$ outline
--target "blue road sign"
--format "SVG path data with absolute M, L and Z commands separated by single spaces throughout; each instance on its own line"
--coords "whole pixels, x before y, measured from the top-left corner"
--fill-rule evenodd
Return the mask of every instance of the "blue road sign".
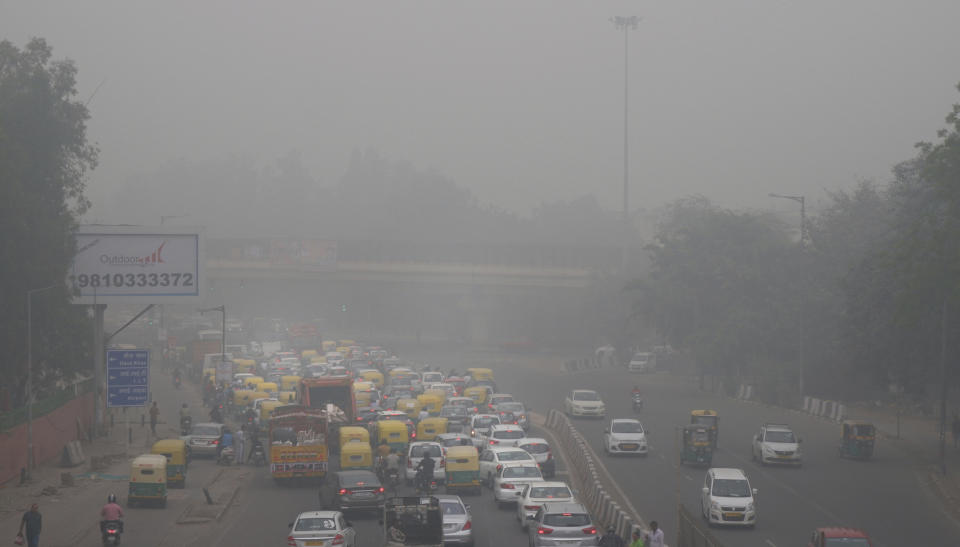
M 141 407 L 147 404 L 149 396 L 149 350 L 107 350 L 107 407 Z

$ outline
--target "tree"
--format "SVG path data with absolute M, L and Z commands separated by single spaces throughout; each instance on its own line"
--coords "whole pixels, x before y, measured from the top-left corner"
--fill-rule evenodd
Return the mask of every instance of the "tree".
M 98 149 L 86 139 L 86 122 L 90 115 L 84 104 L 75 100 L 76 67 L 70 60 L 52 60 L 52 48 L 42 39 L 34 38 L 22 50 L 7 41 L 0 41 L 0 234 L 0 275 L 5 283 L 0 298 L 0 342 L 6 353 L 0 369 L 5 378 L 22 378 L 25 374 L 26 353 L 25 340 L 27 290 L 53 285 L 57 288 L 34 295 L 34 359 L 40 372 L 38 376 L 51 382 L 61 375 L 56 371 L 67 371 L 89 366 L 89 327 L 84 310 L 70 304 L 70 295 L 65 283 L 67 271 L 75 252 L 74 234 L 78 218 L 90 206 L 84 195 L 86 174 L 96 166 Z

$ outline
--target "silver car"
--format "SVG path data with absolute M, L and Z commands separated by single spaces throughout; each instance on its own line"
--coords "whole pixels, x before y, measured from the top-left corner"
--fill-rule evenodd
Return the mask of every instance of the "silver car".
M 528 521 L 529 546 L 534 547 L 544 547 L 557 545 L 583 547 L 594 547 L 599 545 L 598 531 L 587 510 L 582 504 L 573 502 L 548 503 L 543 504 L 534 516 Z
M 442 512 L 443 532 L 444 545 L 463 545 L 468 547 L 473 545 L 472 526 L 472 517 L 469 512 L 469 506 L 465 505 L 459 496 L 453 495 L 434 495 L 439 501 Z
M 294 522 L 289 524 L 290 530 L 287 540 L 287 545 L 299 547 L 313 546 L 328 547 L 338 546 L 347 547 L 356 547 L 357 542 L 356 532 L 350 522 L 346 520 L 342 512 L 336 511 L 312 511 L 299 514 Z
M 219 423 L 197 423 L 192 426 L 190 435 L 182 437 L 188 446 L 192 455 L 199 455 L 216 456 L 219 442 L 226 425 Z

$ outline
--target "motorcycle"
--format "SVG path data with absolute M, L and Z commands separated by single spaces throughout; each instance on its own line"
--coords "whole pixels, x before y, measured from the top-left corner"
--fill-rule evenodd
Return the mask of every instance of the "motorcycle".
M 400 472 L 398 469 L 394 469 L 390 468 L 392 469 L 387 469 L 385 479 L 385 484 L 390 488 L 395 491 L 399 486 L 401 478 L 400 477 Z
M 102 539 L 104 547 L 107 547 L 119 545 L 120 541 L 120 536 L 122 532 L 122 522 L 118 521 L 106 521 L 103 525 Z
M 181 435 L 184 436 L 189 435 L 192 428 L 192 418 L 189 416 L 183 416 L 180 420 L 180 425 Z
M 231 465 L 235 459 L 235 454 L 233 446 L 227 446 L 221 450 L 221 452 L 216 462 L 221 465 Z
M 180 376 L 174 376 L 173 379 L 173 384 L 175 388 L 176 389 L 180 389 L 182 381 Z
M 436 492 L 438 488 L 438 484 L 435 478 L 426 476 L 426 474 L 421 472 L 416 476 L 416 491 L 418 495 L 431 495 Z
M 632 407 L 634 412 L 638 413 L 642 410 L 644 401 L 642 395 L 639 393 L 634 393 L 632 396 Z
M 256 466 L 263 466 L 266 462 L 266 458 L 264 450 L 262 443 L 258 439 L 253 445 L 250 457 L 251 462 Z

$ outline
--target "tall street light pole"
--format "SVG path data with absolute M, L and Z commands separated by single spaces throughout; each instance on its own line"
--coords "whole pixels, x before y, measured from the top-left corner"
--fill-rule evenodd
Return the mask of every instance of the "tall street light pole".
M 53 289 L 59 285 L 49 285 L 51 286 L 28 290 L 27 293 L 27 381 L 26 385 L 27 403 L 27 476 L 29 477 L 34 467 L 33 446 L 33 431 L 32 427 L 34 391 L 33 388 L 32 355 L 32 297 L 36 293 Z
M 623 152 L 623 228 L 624 232 L 623 237 L 622 262 L 621 266 L 625 273 L 628 260 L 628 252 L 630 237 L 629 206 L 629 123 L 628 119 L 629 107 L 629 59 L 628 38 L 630 30 L 636 30 L 641 18 L 636 16 L 615 16 L 610 18 L 610 22 L 614 24 L 615 28 L 623 31 L 624 39 L 624 105 Z
M 799 345 L 799 390 L 801 398 L 804 396 L 805 388 L 805 320 L 804 300 L 801 296 L 800 306 Z M 784 195 L 773 193 L 768 193 L 769 197 L 775 198 L 786 199 L 799 203 L 801 216 L 800 229 L 800 246 L 802 252 L 806 248 L 807 238 L 807 233 L 805 209 L 805 196 Z

